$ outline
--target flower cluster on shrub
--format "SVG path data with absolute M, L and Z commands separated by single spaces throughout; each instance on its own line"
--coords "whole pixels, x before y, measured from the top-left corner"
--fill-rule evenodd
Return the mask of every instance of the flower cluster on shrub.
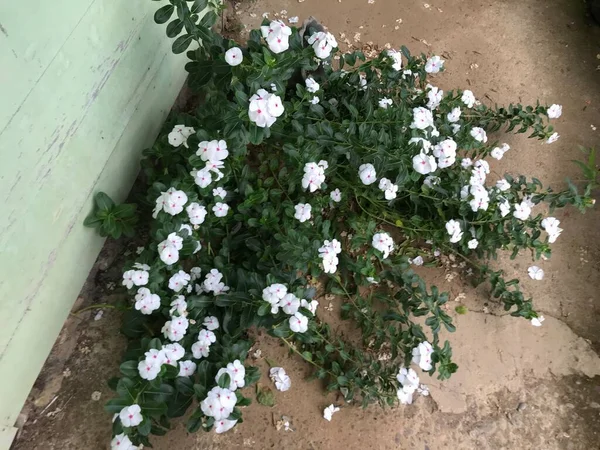
M 500 160 L 510 148 L 487 135 L 502 129 L 530 132 L 530 137 L 552 142 L 556 134 L 545 118 L 559 118 L 560 106 L 491 108 L 478 102 L 472 91 L 443 91 L 428 83 L 428 76 L 444 70 L 441 57 L 414 56 L 404 47 L 367 61 L 361 51 L 338 56 L 334 36 L 319 30 L 290 28 L 281 21 L 265 22 L 243 48 L 210 30 L 217 17 L 213 11 L 198 19 L 196 2 L 190 9 L 184 0 L 175 0 L 157 13 L 160 24 L 167 21 L 176 9 L 178 16 L 166 27 L 169 37 L 177 37 L 173 51 L 184 52 L 194 39 L 201 45 L 188 53 L 189 86 L 203 93 L 204 102 L 194 114 L 173 116 L 152 148 L 146 150 L 142 166 L 150 185 L 146 205 L 153 208 L 149 243 L 123 273 L 123 285 L 135 300 L 132 309 L 125 314 L 123 332 L 132 340 L 121 366 L 121 377 L 110 381 L 118 396 L 107 403 L 107 410 L 115 413 L 113 449 L 149 443 L 148 434 L 165 434 L 171 420 L 194 408 L 186 427 L 224 432 L 243 421 L 241 409 L 251 401 L 240 392 L 261 377 L 256 368 L 244 364 L 251 345 L 247 332 L 250 327 L 263 327 L 312 366 L 316 377 L 327 381 L 327 389 L 340 391 L 348 403 L 410 404 L 416 391 L 427 396 L 415 368 L 444 379 L 456 371 L 449 342 L 442 342 L 439 333 L 455 331 L 445 306 L 449 296 L 426 284 L 411 268 L 444 252 L 466 260 L 512 315 L 542 323 L 514 280 L 507 281 L 481 261 L 503 251 L 532 250 L 536 258 L 550 256 L 550 245 L 562 232 L 557 219 L 542 214 L 541 202 L 553 208 L 572 204 L 583 210 L 593 204 L 589 196 L 596 174 L 585 173 L 590 180 L 583 195 L 574 184 L 560 193 L 542 187 L 540 180 L 509 176 L 490 182 L 489 156 Z M 317 288 L 341 297 L 342 318 L 355 320 L 362 333 L 363 347 L 347 343 L 319 318 Z M 274 367 L 269 374 L 280 391 L 290 389 L 291 383 L 283 368 Z M 337 409 L 333 404 L 323 412 L 328 421 Z

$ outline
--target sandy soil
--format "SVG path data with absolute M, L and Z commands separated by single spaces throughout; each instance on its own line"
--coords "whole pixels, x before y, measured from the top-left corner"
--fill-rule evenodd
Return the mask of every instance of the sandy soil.
M 270 408 L 254 403 L 244 413 L 245 422 L 226 435 L 205 434 L 187 435 L 182 422 L 166 437 L 153 439 L 157 450 L 202 449 L 447 449 L 600 449 L 600 359 L 594 350 L 600 350 L 600 246 L 599 209 L 582 216 L 573 209 L 557 213 L 565 230 L 555 245 L 553 259 L 542 263 L 547 279 L 537 283 L 526 278 L 530 256 L 497 262 L 510 275 L 519 276 L 547 320 L 541 328 L 533 328 L 528 322 L 507 317 L 482 288 L 474 289 L 462 283 L 457 267 L 424 270 L 423 275 L 469 308 L 469 313 L 455 318 L 458 331 L 451 337 L 459 371 L 449 382 L 429 381 L 432 396 L 419 398 L 413 406 L 385 410 L 344 405 L 330 424 L 321 418 L 322 407 L 342 400 L 326 394 L 318 383 L 304 380 L 310 368 L 292 356 L 274 339 L 259 335 L 255 348 L 261 349 L 263 358 L 255 361 L 263 373 L 262 384 L 268 384 L 266 358 L 286 368 L 294 383 L 291 391 L 277 394 L 275 407 Z M 427 6 L 423 1 L 368 0 L 288 1 L 260 0 L 242 4 L 237 17 L 246 25 L 257 26 L 263 12 L 287 11 L 287 17 L 314 15 L 339 37 L 343 31 L 353 45 L 376 44 L 407 45 L 414 51 L 429 51 L 445 55 L 447 71 L 433 82 L 443 88 L 468 87 L 484 102 L 555 102 L 563 105 L 563 116 L 557 124 L 561 139 L 550 147 L 516 136 L 506 136 L 513 149 L 492 170 L 499 176 L 505 172 L 527 173 L 559 188 L 565 175 L 577 179 L 577 171 L 569 161 L 580 156 L 577 146 L 598 147 L 600 128 L 600 28 L 586 16 L 582 1 L 564 0 L 440 0 Z M 101 407 L 111 394 L 104 381 L 116 373 L 124 342 L 118 335 L 119 313 L 108 308 L 98 321 L 94 310 L 68 320 L 23 412 L 21 421 L 25 423 L 13 448 L 17 450 L 62 450 L 105 449 L 110 438 L 110 420 Z M 135 250 L 136 243 L 108 242 L 73 310 L 98 302 L 114 303 L 118 298 L 109 284 L 120 279 L 122 252 Z M 273 424 L 283 415 L 291 417 L 293 431 L 278 431 Z M 334 321 L 339 307 L 334 299 L 332 313 L 322 312 Z M 353 41 L 357 32 L 361 42 Z

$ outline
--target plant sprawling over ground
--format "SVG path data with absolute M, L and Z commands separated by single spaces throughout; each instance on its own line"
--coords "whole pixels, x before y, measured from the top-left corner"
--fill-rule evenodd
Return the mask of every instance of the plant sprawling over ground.
M 546 120 L 560 117 L 560 105 L 489 107 L 479 103 L 471 91 L 441 91 L 427 79 L 444 68 L 440 57 L 413 56 L 406 48 L 385 51 L 370 61 L 360 52 L 339 55 L 334 36 L 311 24 L 302 31 L 275 20 L 254 31 L 243 48 L 210 30 L 218 15 L 212 9 L 200 19 L 197 14 L 208 2 L 173 0 L 154 16 L 175 40 L 172 49 L 180 54 L 195 40 L 199 48 L 188 51 L 189 85 L 204 96 L 195 114 L 175 117 L 141 162 L 150 185 L 146 199 L 154 206 L 148 243 L 122 275 L 135 304 L 126 314 L 123 332 L 132 339 L 121 366 L 121 377 L 110 381 L 118 396 L 106 405 L 115 414 L 113 449 L 132 448 L 149 442 L 149 434 L 165 434 L 171 419 L 194 409 L 186 424 L 190 433 L 201 428 L 223 433 L 242 421 L 241 408 L 251 402 L 241 391 L 260 377 L 257 368 L 244 365 L 251 343 L 246 333 L 250 327 L 262 327 L 313 366 L 315 378 L 326 380 L 328 390 L 339 390 L 348 402 L 390 404 L 411 402 L 415 392 L 427 393 L 414 368 L 446 378 L 456 371 L 449 342 L 440 340 L 440 331 L 456 329 L 444 307 L 449 295 L 426 285 L 411 267 L 444 252 L 468 261 L 480 282 L 490 282 L 492 292 L 511 314 L 541 324 L 530 299 L 524 297 L 517 280 L 506 280 L 483 262 L 498 255 L 498 250 L 531 251 L 536 259 L 550 256 L 550 245 L 562 231 L 557 220 L 535 211 L 574 205 L 582 211 L 593 203 L 589 196 L 594 183 L 593 159 L 583 167 L 589 181 L 583 193 L 572 184 L 560 193 L 543 188 L 541 181 L 520 176 L 490 180 L 489 158 L 501 159 L 510 148 L 488 137 L 489 131 L 515 131 L 551 143 L 559 137 Z M 342 317 L 353 320 L 362 333 L 363 348 L 341 340 L 319 316 L 316 292 L 319 288 L 343 298 Z M 119 233 L 120 221 L 101 222 L 113 213 L 95 215 L 105 234 Z M 279 387 L 289 388 L 289 380 L 281 370 L 272 374 Z M 532 278 L 542 278 L 541 268 L 530 268 Z

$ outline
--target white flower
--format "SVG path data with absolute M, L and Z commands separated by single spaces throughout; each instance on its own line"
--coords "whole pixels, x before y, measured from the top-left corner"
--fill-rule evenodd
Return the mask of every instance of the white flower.
M 294 294 L 288 293 L 280 300 L 279 305 L 287 315 L 294 315 L 298 310 L 300 306 L 300 299 L 295 296 Z
M 429 342 L 425 341 L 421 343 L 416 347 L 412 349 L 412 353 L 413 357 L 412 359 L 413 363 L 417 364 L 422 370 L 427 371 L 432 370 L 431 357 L 433 350 L 432 346 Z
M 160 258 L 165 264 L 169 265 L 173 264 L 179 260 L 179 255 L 178 248 L 174 245 L 168 240 L 163 241 L 158 245 L 158 249 Z
M 410 388 L 404 389 L 406 388 L 402 388 L 397 390 L 397 396 L 401 404 L 412 404 L 414 390 Z
M 448 234 L 450 235 L 450 242 L 453 243 L 459 242 L 462 239 L 463 233 L 459 222 L 453 219 L 447 222 L 445 226 Z
M 314 315 L 316 314 L 316 310 L 319 304 L 318 300 L 313 300 L 309 302 L 307 300 L 303 299 L 300 302 L 300 306 L 307 309 L 308 310 Z
M 380 108 L 387 109 L 387 107 L 392 105 L 393 103 L 392 99 L 390 99 L 386 97 L 380 99 L 378 103 Z
M 453 134 L 455 135 L 460 131 L 461 127 L 461 125 L 459 124 L 452 124 L 451 126 Z
M 419 255 L 413 259 L 408 259 L 409 264 L 412 264 L 416 266 L 422 266 L 424 262 L 423 258 Z
M 124 427 L 131 427 L 139 425 L 143 421 L 143 417 L 141 413 L 141 409 L 139 405 L 135 404 L 124 408 L 120 411 L 119 416 L 121 422 Z
M 531 208 L 524 199 L 520 204 L 516 204 L 514 205 L 515 211 L 513 212 L 513 216 L 518 219 L 522 220 L 526 220 L 529 216 L 531 212 Z
M 205 279 L 202 285 L 203 289 L 207 292 L 212 292 L 216 295 L 229 290 L 229 287 L 222 282 L 223 274 L 216 269 L 212 269 L 205 277 Z
M 323 246 L 318 249 L 319 257 L 322 258 L 322 262 L 325 273 L 333 273 L 337 270 L 337 266 L 339 262 L 337 255 L 341 252 L 341 243 L 336 239 L 331 240 L 333 241 L 325 240 Z
M 139 448 L 136 446 L 134 446 L 128 436 L 122 433 L 117 435 L 112 439 L 111 444 L 111 450 L 136 450 Z
M 401 52 L 391 49 L 387 50 L 387 54 L 393 61 L 392 68 L 397 71 L 401 70 L 402 66 L 402 56 Z
M 340 202 L 342 197 L 341 190 L 340 192 L 339 188 L 336 188 L 336 189 L 330 192 L 330 197 L 332 201 L 336 202 Z
M 428 101 L 427 105 L 426 105 L 428 109 L 432 110 L 436 109 L 439 105 L 443 97 L 443 91 L 436 87 L 432 86 L 431 86 L 427 93 Z
M 294 217 L 300 221 L 302 223 L 310 219 L 311 217 L 311 212 L 312 208 L 310 204 L 302 203 L 298 203 L 300 204 L 295 205 L 295 212 Z
M 209 391 L 206 399 L 201 402 L 201 408 L 205 415 L 213 417 L 218 421 L 219 420 L 227 419 L 233 410 L 237 400 L 235 393 L 227 389 L 215 387 Z
M 311 104 L 315 105 L 319 103 L 320 101 L 319 97 L 317 96 L 313 96 L 313 97 L 310 101 Z
M 454 140 L 450 139 L 446 139 L 441 142 L 434 147 L 433 154 L 436 157 L 441 158 L 454 157 L 456 156 L 457 144 Z
M 427 61 L 425 65 L 425 71 L 428 73 L 437 73 L 442 69 L 444 62 L 445 61 L 438 56 L 431 56 Z
M 475 249 L 477 248 L 479 243 L 477 239 L 470 239 L 467 244 L 469 249 Z
M 170 310 L 170 314 L 173 315 L 175 311 L 176 312 L 181 316 L 185 315 L 187 310 L 187 301 L 186 303 L 185 298 L 183 295 L 179 295 L 171 302 L 170 306 L 172 307 Z
M 283 22 L 279 20 L 276 20 L 271 22 L 269 26 L 261 26 L 262 35 L 265 39 L 271 51 L 277 54 L 289 49 L 289 37 L 292 33 L 290 28 Z
M 373 237 L 372 242 L 372 246 L 377 250 L 383 253 L 383 259 L 387 258 L 394 248 L 394 242 L 391 236 L 388 233 L 382 232 L 380 233 L 376 233 Z
M 359 176 L 361 180 L 364 185 L 369 185 L 373 183 L 377 180 L 376 172 L 374 166 L 369 163 L 367 164 L 362 164 L 359 168 Z
M 498 204 L 500 211 L 501 217 L 505 217 L 506 215 L 510 213 L 511 208 L 510 203 L 506 200 L 504 200 Z
M 422 153 L 429 153 L 429 151 L 432 145 L 431 142 L 425 139 L 417 137 L 414 137 L 409 140 L 409 145 L 412 144 L 418 144 L 420 145 L 422 149 Z
M 138 366 L 138 370 L 140 377 L 144 379 L 149 381 L 153 380 L 157 377 L 161 370 L 161 366 L 157 364 L 153 364 L 152 362 L 146 361 L 145 360 L 139 362 Z
M 190 269 L 190 273 L 192 278 L 192 281 L 194 281 L 200 278 L 202 271 L 203 270 L 199 267 L 194 267 Z
M 296 333 L 303 333 L 307 331 L 308 327 L 308 318 L 302 314 L 297 311 L 294 315 L 289 318 L 289 325 L 291 330 Z
M 471 159 L 469 158 L 462 158 L 461 163 L 461 167 L 465 169 L 469 168 L 473 163 Z
M 195 373 L 197 367 L 196 363 L 190 360 L 185 360 L 187 361 L 181 361 L 179 362 L 179 366 L 180 370 L 178 376 L 182 377 L 186 377 L 191 376 Z
M 259 127 L 270 127 L 284 111 L 284 107 L 280 97 L 274 94 L 270 93 L 263 89 L 259 89 L 250 99 L 249 114 L 249 119 Z
M 502 159 L 502 158 L 504 154 L 500 148 L 499 147 L 495 147 L 490 153 L 491 154 L 489 155 L 498 160 Z
M 140 288 L 135 296 L 136 303 L 135 304 L 135 309 L 140 311 L 142 314 L 149 315 L 160 307 L 160 298 L 157 294 L 152 294 L 149 289 L 145 288 Z
M 200 170 L 191 170 L 190 175 L 194 177 L 195 184 L 202 188 L 206 188 L 212 181 L 212 176 L 208 168 L 204 168 Z
M 539 281 L 543 279 L 544 277 L 544 271 L 540 267 L 533 265 L 535 266 L 530 266 L 528 269 L 528 275 L 529 275 L 531 279 Z
M 416 107 L 418 108 L 413 108 L 413 121 L 410 126 L 410 128 L 414 128 L 423 130 L 429 127 L 434 125 L 434 122 L 432 113 L 429 109 L 421 107 Z
M 203 141 L 199 143 L 199 148 L 196 154 L 204 161 L 218 162 L 223 161 L 227 158 L 229 154 L 226 141 L 222 140 L 214 140 L 210 141 Z
M 505 191 L 509 189 L 510 189 L 511 185 L 506 179 L 499 179 L 496 184 L 496 188 L 501 191 Z
M 435 185 L 438 185 L 441 181 L 441 179 L 439 177 L 431 175 L 429 175 L 423 180 L 423 184 L 428 187 L 431 188 Z
M 550 144 L 557 141 L 559 138 L 560 137 L 558 133 L 556 132 L 554 132 L 547 140 L 546 142 L 549 144 Z
M 129 270 L 123 273 L 123 285 L 130 289 L 134 286 L 143 286 L 147 284 L 149 278 L 149 274 L 147 270 Z
M 243 364 L 239 360 L 235 360 L 235 361 L 227 365 L 227 371 L 230 376 L 230 378 L 235 385 L 236 388 L 243 388 L 245 385 L 245 368 Z
M 189 326 L 189 320 L 184 316 L 177 316 L 179 317 L 172 316 L 170 320 L 166 322 L 161 331 L 166 338 L 172 341 L 176 342 L 182 339 L 185 335 Z
M 305 81 L 307 91 L 311 93 L 316 93 L 320 88 L 320 87 L 319 83 L 315 81 L 312 77 L 308 77 Z
M 447 120 L 452 123 L 456 122 L 460 119 L 461 113 L 460 107 L 454 107 L 451 112 L 447 114 Z
M 215 421 L 214 425 L 215 433 L 219 434 L 227 432 L 237 424 L 238 420 L 234 420 L 223 419 Z M 292 23 L 291 18 L 290 19 L 290 23 Z
M 219 202 L 218 202 L 213 206 L 212 210 L 214 213 L 216 217 L 224 217 L 228 214 L 229 207 L 227 204 Z
M 542 322 L 544 322 L 545 318 L 544 316 L 539 316 L 539 317 L 531 319 L 531 324 L 534 326 L 538 327 L 542 326 Z
M 428 174 L 435 171 L 437 169 L 437 165 L 436 161 L 434 157 L 430 155 L 426 155 L 425 153 L 419 153 L 418 155 L 414 156 L 412 160 L 413 164 L 413 169 L 417 172 L 424 175 Z
M 308 40 L 308 44 L 312 46 L 316 56 L 321 59 L 325 59 L 329 57 L 333 49 L 338 47 L 338 44 L 334 36 L 330 33 L 321 32 L 317 32 L 310 36 Z
M 188 199 L 187 195 L 183 192 L 172 187 L 165 192 L 162 192 L 160 196 L 156 200 L 156 205 L 153 211 L 153 218 L 156 218 L 159 212 L 163 210 L 169 214 L 174 216 L 182 211 L 184 206 Z
M 194 202 L 186 207 L 186 211 L 188 215 L 191 225 L 198 225 L 202 224 L 205 220 L 207 213 L 205 206 L 197 204 L 199 203 Z
M 549 119 L 556 119 L 560 117 L 562 113 L 562 106 L 557 104 L 553 104 L 548 108 L 547 113 Z
M 206 341 L 198 341 L 193 344 L 191 348 L 192 352 L 194 358 L 199 359 L 208 357 L 210 352 L 210 343 Z
M 471 108 L 475 105 L 476 101 L 475 97 L 472 91 L 468 90 L 464 90 L 461 99 L 464 104 L 469 108 Z
M 483 143 L 487 142 L 487 136 L 486 131 L 479 127 L 475 127 L 471 129 L 470 134 L 476 141 L 483 142 Z
M 341 410 L 340 409 L 339 407 L 335 407 L 332 403 L 324 409 L 323 414 L 324 419 L 331 422 L 333 414 Z
M 474 164 L 474 168 L 479 170 L 483 172 L 485 174 L 489 174 L 490 172 L 490 167 L 488 162 L 482 159 L 477 161 Z
M 271 379 L 275 384 L 278 390 L 284 392 L 290 389 L 291 385 L 291 380 L 284 369 L 280 367 L 272 367 L 270 370 L 269 375 Z
M 166 364 L 169 364 L 173 366 L 177 366 L 177 361 L 183 357 L 185 353 L 185 349 L 178 343 L 173 343 L 175 344 L 170 344 L 164 345 L 161 351 L 163 352 Z
M 287 287 L 282 284 L 276 283 L 270 285 L 263 289 L 262 296 L 263 299 L 272 305 L 271 313 L 276 314 L 279 310 L 279 303 L 284 297 L 287 293 Z
M 217 317 L 213 316 L 208 316 L 204 318 L 203 322 L 203 326 L 206 327 L 209 331 L 213 331 L 219 328 L 219 322 Z
M 218 383 L 220 378 L 225 374 L 229 374 L 229 385 L 226 386 L 227 389 L 231 391 L 235 391 L 237 388 L 237 386 L 234 381 L 233 378 L 229 372 L 226 367 L 219 369 L 215 377 L 215 381 Z
M 241 49 L 237 47 L 233 47 L 225 52 L 225 61 L 231 66 L 236 66 L 242 63 L 243 61 L 243 55 Z
M 542 228 L 548 233 L 549 237 L 549 243 L 554 243 L 558 237 L 559 237 L 563 230 L 559 227 L 560 221 L 553 217 L 548 217 L 543 219 L 541 223 Z
M 170 277 L 168 287 L 172 290 L 176 292 L 180 292 L 189 282 L 192 276 L 181 270 Z
M 312 162 L 306 163 L 304 167 L 304 174 L 302 180 L 302 185 L 303 189 L 307 189 L 311 192 L 313 192 L 320 188 L 322 184 L 325 180 L 325 175 L 324 170 L 326 169 L 325 165 L 328 165 L 326 161 L 322 161 L 326 164 L 324 165 Z
M 168 136 L 168 140 L 169 144 L 175 147 L 179 147 L 182 143 L 188 149 L 187 140 L 191 135 L 195 133 L 194 127 L 187 127 L 184 125 L 175 125 L 175 126 Z
M 419 384 L 419 378 L 416 372 L 411 368 L 401 367 L 396 377 L 399 383 L 401 383 L 403 387 L 408 388 L 413 388 L 413 391 L 418 388 Z
M 227 191 L 221 187 L 218 187 L 212 190 L 212 192 L 214 197 L 220 197 L 221 199 L 225 199 L 227 195 Z
M 384 191 L 384 195 L 386 199 L 387 200 L 391 200 L 397 197 L 398 186 L 392 183 L 389 179 L 385 178 L 381 178 L 379 184 L 379 189 L 383 191 Z

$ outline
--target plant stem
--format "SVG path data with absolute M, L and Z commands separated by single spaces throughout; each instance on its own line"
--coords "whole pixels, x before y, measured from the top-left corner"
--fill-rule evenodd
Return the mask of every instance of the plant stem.
M 115 309 L 119 308 L 115 305 L 108 304 L 104 303 L 99 303 L 101 304 L 94 304 L 84 308 L 72 313 L 70 313 L 70 315 L 76 316 L 80 314 L 89 310 L 107 308 Z

